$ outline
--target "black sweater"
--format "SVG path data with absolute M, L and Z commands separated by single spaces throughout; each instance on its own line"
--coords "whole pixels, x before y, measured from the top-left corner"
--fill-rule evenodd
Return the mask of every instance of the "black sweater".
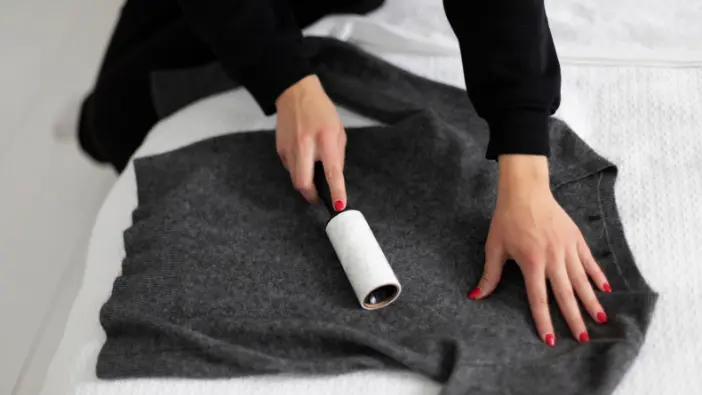
M 492 160 L 501 154 L 526 154 L 549 155 L 547 119 L 558 107 L 560 100 L 560 68 L 544 9 L 544 0 L 443 0 L 446 13 L 460 44 L 467 92 L 479 115 L 487 121 L 491 136 L 486 156 Z M 210 46 L 229 74 L 241 82 L 251 93 L 266 114 L 275 113 L 275 100 L 286 89 L 304 77 L 313 73 L 313 67 L 303 54 L 301 31 L 285 0 L 179 0 L 185 16 L 197 34 Z

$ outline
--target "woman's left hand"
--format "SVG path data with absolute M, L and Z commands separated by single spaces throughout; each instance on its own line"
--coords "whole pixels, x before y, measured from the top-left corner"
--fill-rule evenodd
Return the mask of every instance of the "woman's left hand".
M 492 293 L 498 284 L 506 260 L 513 259 L 521 269 L 525 280 L 528 299 L 539 336 L 549 346 L 555 346 L 555 337 L 549 310 L 546 281 L 550 282 L 556 301 L 574 336 L 579 342 L 586 342 L 590 339 L 578 305 L 578 298 L 596 322 L 605 323 L 607 317 L 588 279 L 588 275 L 601 291 L 612 292 L 607 279 L 592 255 L 587 244 L 577 226 L 554 198 L 550 190 L 547 159 L 542 156 L 516 155 L 502 155 L 499 160 L 498 197 L 485 248 L 486 258 L 483 275 L 477 287 L 468 294 L 469 299 L 481 299 Z

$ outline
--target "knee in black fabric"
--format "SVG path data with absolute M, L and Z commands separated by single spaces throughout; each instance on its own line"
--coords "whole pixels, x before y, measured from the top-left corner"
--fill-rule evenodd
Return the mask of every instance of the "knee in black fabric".
M 95 87 L 86 113 L 87 127 L 84 133 L 92 142 L 102 160 L 111 164 L 120 173 L 126 166 L 130 158 L 138 148 L 149 131 L 157 121 L 156 113 L 151 100 L 151 95 L 148 83 L 148 77 L 139 73 L 123 72 L 99 82 Z
M 89 94 L 82 102 L 80 110 L 77 135 L 79 145 L 82 150 L 95 161 L 102 163 L 108 162 L 101 152 L 95 141 L 92 124 L 92 94 Z

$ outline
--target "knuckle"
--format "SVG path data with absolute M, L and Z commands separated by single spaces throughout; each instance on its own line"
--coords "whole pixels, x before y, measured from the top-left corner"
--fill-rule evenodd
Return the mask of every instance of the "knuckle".
M 589 269 L 599 271 L 600 269 L 599 265 L 595 259 L 591 254 L 587 254 L 582 261 L 584 267 L 589 268 Z
M 531 249 L 526 251 L 523 255 L 524 264 L 529 268 L 534 269 L 542 268 L 544 266 L 544 262 L 543 255 L 535 249 Z
M 559 255 L 560 249 L 561 251 L 560 244 L 557 242 L 552 242 L 547 245 L 545 249 L 546 253 L 547 256 L 551 259 L 556 259 Z
M 340 192 L 343 187 L 342 178 L 337 175 L 338 174 L 335 174 L 327 176 L 327 180 L 330 189 L 335 191 L 336 192 Z
M 572 228 L 568 233 L 566 233 L 569 244 L 576 245 L 577 247 L 577 244 L 581 238 L 582 237 L 578 228 L 576 226 L 573 230 Z
M 591 286 L 588 280 L 588 279 L 583 276 L 579 276 L 574 282 L 574 286 L 582 291 L 586 291 L 591 288 Z
M 577 242 L 583 239 L 583 235 L 579 227 L 574 223 L 572 223 L 572 225 L 569 229 L 570 240 Z
M 535 297 L 534 302 L 535 303 L 537 307 L 545 307 L 548 305 L 548 301 L 547 296 L 543 294 L 540 294 Z
M 336 165 L 328 165 L 326 166 L 325 167 L 325 177 L 326 177 L 328 181 L 335 181 L 339 178 L 340 178 L 341 173 L 340 168 Z
M 307 134 L 305 133 L 299 133 L 295 135 L 294 140 L 294 144 L 297 149 L 308 144 L 310 140 Z
M 330 138 L 334 136 L 338 133 L 339 128 L 334 126 L 335 125 L 323 125 L 319 130 L 319 138 L 323 139 L 328 138 Z
M 297 178 L 293 178 L 292 183 L 293 183 L 293 187 L 299 191 L 304 191 L 309 190 L 310 186 L 310 182 L 299 177 L 295 177 Z
M 572 290 L 568 289 L 558 289 L 554 291 L 555 296 L 560 300 L 565 303 L 569 303 L 575 300 Z

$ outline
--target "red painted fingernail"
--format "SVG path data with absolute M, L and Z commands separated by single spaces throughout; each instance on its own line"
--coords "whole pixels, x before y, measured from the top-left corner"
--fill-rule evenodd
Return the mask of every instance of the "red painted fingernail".
M 480 293 L 480 288 L 478 287 L 476 287 L 468 293 L 467 298 L 473 300 L 477 299 Z
M 612 289 L 609 283 L 605 283 L 604 282 L 603 287 L 604 292 L 609 293 L 613 292 L 612 291 Z
M 553 334 L 547 334 L 545 337 L 545 342 L 548 346 L 553 347 L 555 346 L 555 338 Z
M 338 212 L 343 210 L 344 208 L 344 204 L 342 200 L 336 200 L 334 204 L 334 209 Z
M 603 324 L 607 322 L 608 318 L 605 312 L 598 312 L 596 315 L 597 321 L 601 324 Z
M 582 343 L 584 343 L 589 342 L 590 338 L 589 339 L 589 335 L 587 331 L 583 331 L 585 332 L 580 333 L 579 337 L 579 341 Z

